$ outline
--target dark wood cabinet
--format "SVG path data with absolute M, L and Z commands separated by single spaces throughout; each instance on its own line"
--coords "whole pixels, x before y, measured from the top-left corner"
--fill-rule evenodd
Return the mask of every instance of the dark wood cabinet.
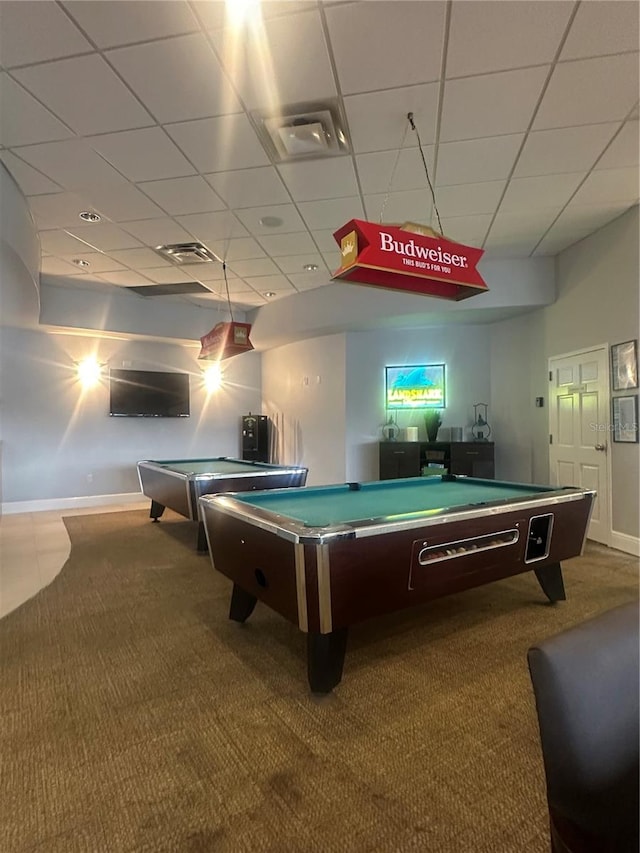
M 452 474 L 458 474 L 489 479 L 494 479 L 494 443 L 486 441 L 458 442 L 389 442 L 379 443 L 379 476 L 380 480 L 420 476 L 424 469 L 431 469 L 435 474 L 445 471 Z

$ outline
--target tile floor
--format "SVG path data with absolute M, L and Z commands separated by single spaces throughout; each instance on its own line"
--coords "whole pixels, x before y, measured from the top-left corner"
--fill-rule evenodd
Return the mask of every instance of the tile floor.
M 66 516 L 136 509 L 148 507 L 149 502 L 146 498 L 138 503 L 117 504 L 55 511 L 47 511 L 13 514 L 5 514 L 0 517 L 0 618 L 18 607 L 52 581 L 62 568 L 70 553 L 70 542 L 62 518 Z

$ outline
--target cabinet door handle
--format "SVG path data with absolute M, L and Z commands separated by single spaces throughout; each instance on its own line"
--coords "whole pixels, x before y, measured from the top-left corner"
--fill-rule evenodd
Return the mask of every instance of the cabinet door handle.
M 405 451 L 401 450 L 395 450 L 397 451 L 393 451 L 394 455 L 404 455 L 405 453 Z
M 466 451 L 466 455 L 479 455 L 479 451 Z

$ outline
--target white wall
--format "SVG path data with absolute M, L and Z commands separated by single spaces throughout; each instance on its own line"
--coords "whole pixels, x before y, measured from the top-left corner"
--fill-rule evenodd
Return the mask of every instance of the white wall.
M 318 485 L 344 482 L 346 474 L 345 437 L 346 424 L 345 357 L 345 335 L 334 335 L 291 344 L 265 352 L 262 356 L 263 412 L 271 417 L 274 434 L 274 450 L 273 461 L 284 464 L 299 464 L 310 468 L 306 485 Z
M 350 481 L 365 481 L 378 479 L 378 444 L 386 416 L 384 404 L 384 366 L 390 364 L 443 362 L 447 365 L 448 403 L 442 426 L 470 426 L 473 421 L 473 402 L 489 402 L 490 389 L 489 364 L 489 326 L 453 326 L 420 330 L 355 332 L 344 335 L 325 336 L 273 349 L 263 354 L 263 411 L 271 417 L 276 429 L 279 462 L 305 465 L 309 468 L 308 485 L 314 485 Z M 417 425 L 422 439 L 427 439 L 423 420 L 420 414 L 403 414 L 398 421 L 401 427 Z
M 507 479 L 525 479 L 540 483 L 549 482 L 548 421 L 548 358 L 602 344 L 611 344 L 639 337 L 639 244 L 638 211 L 636 207 L 610 224 L 561 253 L 557 259 L 558 299 L 553 305 L 492 326 L 491 350 L 492 401 L 497 425 L 503 438 L 495 448 L 502 474 Z M 612 530 L 637 539 L 640 534 L 639 477 L 640 444 L 610 443 L 608 448 L 611 470 Z M 535 396 L 544 396 L 545 408 L 535 409 Z
M 197 357 L 200 348 L 150 342 L 103 339 L 5 327 L 0 346 L 0 360 L 4 365 L 2 399 L 4 411 L 3 438 L 3 503 L 6 511 L 15 502 L 139 492 L 136 462 L 142 459 L 182 458 L 240 454 L 240 414 L 260 410 L 260 354 L 251 352 L 223 362 L 224 389 L 207 398 Z M 105 380 L 96 388 L 83 392 L 75 375 L 74 362 L 90 354 L 113 367 L 122 367 L 125 361 L 130 368 L 185 371 L 191 375 L 191 415 L 189 419 L 115 418 L 108 417 L 108 384 Z

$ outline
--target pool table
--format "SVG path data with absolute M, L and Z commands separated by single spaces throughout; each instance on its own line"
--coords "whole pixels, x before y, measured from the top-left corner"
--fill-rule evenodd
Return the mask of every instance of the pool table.
M 308 469 L 300 466 L 285 466 L 260 462 L 240 460 L 229 457 L 216 457 L 205 459 L 173 460 L 154 461 L 148 460 L 137 462 L 137 469 L 142 493 L 151 499 L 150 517 L 157 523 L 167 506 L 190 520 L 198 522 L 197 550 L 206 553 L 207 547 L 198 499 L 203 495 L 225 492 L 238 492 L 305 486 Z
M 307 633 L 307 669 L 310 688 L 315 693 L 329 693 L 341 680 L 349 625 L 459 591 L 531 570 L 551 603 L 565 598 L 561 561 L 581 554 L 596 492 L 585 489 L 530 485 L 449 475 L 229 495 L 209 495 L 199 498 L 212 566 L 233 581 L 229 617 L 242 623 L 249 617 L 259 599 Z

